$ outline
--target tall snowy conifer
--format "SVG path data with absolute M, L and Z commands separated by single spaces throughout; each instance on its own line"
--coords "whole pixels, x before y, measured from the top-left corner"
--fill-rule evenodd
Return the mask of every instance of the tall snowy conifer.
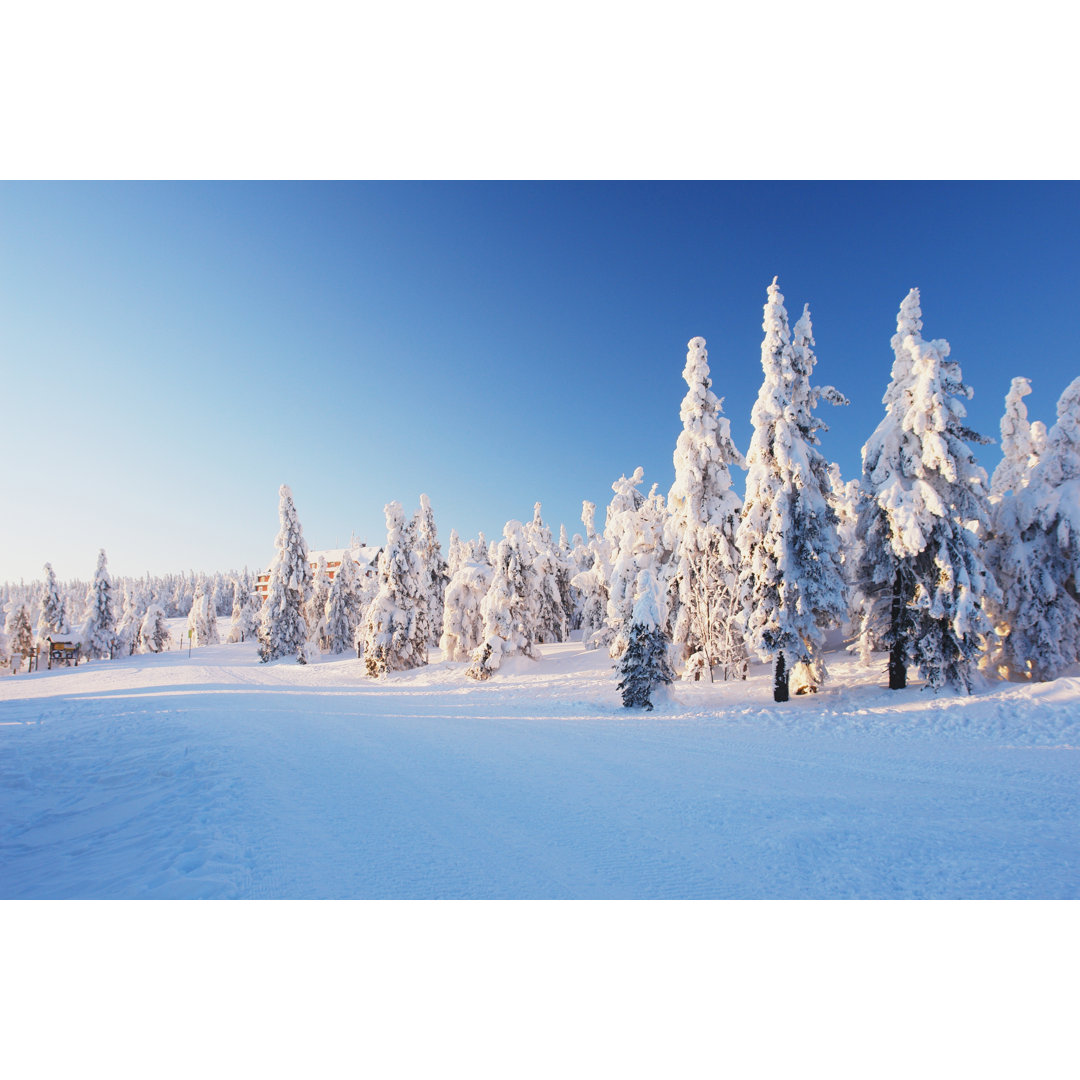
M 54 571 L 50 563 L 45 563 L 44 567 L 45 573 L 45 582 L 38 627 L 39 637 L 43 638 L 52 633 L 59 633 L 67 631 L 67 619 L 64 601 L 61 596 L 58 582 Z
M 1028 378 L 1018 377 L 1012 380 L 1005 401 L 1005 412 L 1000 422 L 1002 458 L 991 477 L 990 494 L 992 498 L 999 497 L 1008 492 L 1018 492 L 1026 485 L 1030 471 L 1037 462 L 1039 456 L 1023 398 L 1032 392 Z M 1038 441 L 1045 447 L 1045 438 Z
M 1057 420 L 1028 471 L 1014 473 L 1013 482 L 1020 486 L 1010 495 L 1005 494 L 995 507 L 994 564 L 1001 574 L 1002 599 L 995 608 L 1001 639 L 993 661 L 1000 671 L 1038 680 L 1053 679 L 1080 659 L 1080 423 L 1080 377 L 1067 386 L 1057 405 Z
M 232 623 L 228 638 L 229 643 L 241 643 L 256 636 L 258 628 L 261 603 L 261 598 L 245 578 L 239 578 L 234 581 L 233 604 L 231 613 Z
M 141 649 L 141 626 L 143 613 L 140 609 L 136 587 L 126 583 L 124 587 L 121 614 L 117 627 L 117 646 L 121 655 L 132 655 Z
M 170 635 L 163 608 L 157 604 L 151 603 L 146 610 L 140 630 L 141 647 L 144 652 L 158 653 L 164 650 L 170 639 Z
M 308 559 L 308 550 L 289 487 L 282 484 L 279 490 L 279 532 L 275 541 L 276 552 L 270 570 L 267 594 L 261 610 L 259 634 L 260 660 L 267 662 L 285 657 L 294 657 L 301 665 L 308 661 L 308 631 L 304 611 L 312 587 L 312 574 Z
M 433 513 L 429 498 L 425 493 L 420 495 L 420 508 L 416 516 L 416 546 L 421 566 L 421 585 L 425 599 L 426 622 L 429 645 L 435 645 L 439 637 L 443 623 L 443 612 L 444 596 L 449 578 L 447 562 L 443 557 Z
M 673 550 L 674 572 L 670 587 L 673 601 L 672 638 L 685 675 L 707 671 L 711 682 L 713 666 L 720 665 L 726 678 L 744 674 L 746 658 L 737 585 L 739 557 L 734 541 L 742 504 L 731 486 L 730 465 L 745 469 L 746 463 L 730 438 L 730 423 L 722 414 L 722 402 L 712 391 L 705 339 L 697 336 L 689 342 L 683 377 L 689 388 L 679 411 L 683 426 L 674 452 L 675 482 L 668 495 L 667 545 Z M 700 655 L 701 664 L 687 662 Z
M 988 441 L 965 426 L 966 411 L 960 399 L 972 396 L 945 340 L 923 341 L 918 289 L 912 289 L 901 306 L 892 343 L 894 352 L 893 377 L 883 399 L 887 413 L 863 448 L 863 478 L 858 530 L 863 540 L 857 582 L 863 601 L 860 638 L 864 657 L 876 646 L 889 650 L 889 687 L 905 687 L 907 666 L 914 663 L 931 688 L 948 684 L 970 692 L 982 638 L 993 630 L 983 603 L 999 594 L 982 549 L 989 520 L 986 477 L 966 443 Z
M 535 628 L 531 625 L 528 597 L 528 547 L 522 524 L 515 520 L 505 524 L 503 539 L 497 546 L 492 582 L 481 605 L 482 635 L 466 674 L 478 680 L 486 680 L 499 668 L 506 657 L 517 655 L 534 657 Z
M 101 548 L 94 578 L 87 591 L 86 598 L 87 616 L 81 634 L 88 658 L 112 658 L 116 647 L 116 620 L 113 593 L 113 583 L 108 571 L 105 551 Z
M 412 669 L 427 664 L 428 641 L 426 597 L 422 579 L 423 566 L 414 547 L 416 530 L 406 524 L 401 504 L 395 501 L 386 505 L 387 542 L 379 557 L 378 566 L 379 589 L 365 616 L 363 652 L 368 676 L 377 677 L 387 672 Z
M 8 618 L 6 628 L 9 652 L 12 659 L 20 658 L 25 662 L 32 654 L 34 650 L 34 636 L 29 614 L 26 604 L 20 604 Z
M 541 516 L 541 502 L 534 503 L 534 516 L 530 525 L 525 528 L 527 601 L 530 612 L 530 623 L 535 629 L 534 640 L 540 643 L 565 641 L 567 636 L 566 615 L 558 580 L 559 561 L 550 529 L 544 523 Z
M 610 576 L 610 546 L 594 527 L 596 505 L 588 500 L 583 502 L 582 518 L 588 540 L 578 555 L 579 569 L 570 582 L 579 593 L 581 611 L 580 618 L 581 640 L 586 649 L 594 649 L 609 643 L 610 635 L 606 628 L 607 605 L 609 597 L 608 583 Z
M 353 651 L 362 613 L 357 570 L 349 552 L 345 551 L 332 583 L 330 585 L 323 619 L 325 647 L 334 655 Z
M 810 380 L 815 361 L 808 308 L 803 311 L 792 343 L 782 296 L 774 278 L 764 310 L 762 356 L 764 380 L 752 413 L 753 435 L 747 459 L 748 470 L 745 505 L 735 541 L 741 556 L 739 587 L 748 644 L 762 660 L 775 660 L 774 699 L 787 700 L 790 671 L 797 663 L 808 665 L 814 686 L 825 678 L 823 648 L 825 631 L 845 616 L 845 589 L 839 558 L 836 517 L 829 500 L 828 464 L 817 449 L 817 432 L 825 425 L 812 413 L 820 396 L 839 404 L 846 400 L 830 387 L 812 387 Z
M 642 569 L 656 570 L 659 562 L 659 553 L 656 549 L 664 514 L 661 497 L 656 494 L 655 486 L 647 499 L 638 489 L 644 478 L 644 470 L 639 466 L 629 479 L 624 475 L 612 484 L 614 495 L 607 508 L 604 535 L 610 553 L 610 565 L 607 590 L 605 637 L 612 657 L 617 658 L 626 647 L 631 624 L 637 578 Z
M 467 661 L 482 643 L 484 623 L 482 609 L 483 602 L 489 591 L 494 574 L 493 568 L 486 562 L 486 551 L 482 558 L 462 559 L 459 551 L 455 570 L 446 589 L 442 632 L 439 643 L 445 659 L 452 662 Z
M 330 578 L 325 556 L 321 553 L 317 559 L 310 596 L 305 607 L 305 617 L 308 628 L 309 641 L 314 642 L 321 651 L 326 647 L 326 630 L 325 623 L 327 603 L 330 591 Z

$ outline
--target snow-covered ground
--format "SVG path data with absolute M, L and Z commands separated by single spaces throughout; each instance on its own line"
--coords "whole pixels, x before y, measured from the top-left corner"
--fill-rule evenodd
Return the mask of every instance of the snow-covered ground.
M 1076 898 L 1080 886 L 1080 677 L 1031 686 L 997 684 L 971 697 L 883 689 L 881 678 L 841 654 L 832 658 L 833 679 L 821 693 L 775 706 L 766 669 L 755 667 L 746 683 L 677 684 L 650 714 L 622 709 L 606 656 L 574 644 L 544 647 L 541 661 L 515 660 L 486 684 L 466 679 L 463 664 L 441 663 L 373 682 L 355 658 L 260 665 L 251 643 L 128 658 L 0 679 L 0 893 L 1 897 L 732 898 Z

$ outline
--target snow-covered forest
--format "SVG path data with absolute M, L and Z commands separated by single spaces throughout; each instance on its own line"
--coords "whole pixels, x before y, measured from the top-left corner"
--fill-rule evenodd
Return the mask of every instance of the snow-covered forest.
M 280 527 L 263 599 L 252 571 L 112 579 L 103 550 L 92 582 L 60 582 L 46 562 L 43 580 L 1 586 L 0 664 L 15 671 L 51 633 L 77 637 L 84 657 L 95 660 L 171 648 L 164 620 L 187 616 L 188 645 L 217 644 L 216 618 L 231 616 L 231 640 L 258 638 L 262 661 L 356 654 L 370 677 L 425 666 L 433 648 L 481 682 L 496 676 L 510 657 L 536 658 L 542 645 L 577 640 L 610 653 L 626 705 L 651 708 L 651 691 L 673 679 L 721 681 L 744 678 L 751 658 L 772 665 L 774 698 L 815 691 L 830 677 L 824 655 L 842 645 L 859 653 L 872 679 L 887 673 L 890 688 L 903 688 L 911 672 L 931 687 L 970 691 L 978 679 L 1047 680 L 1080 661 L 1080 608 L 1076 583 L 1080 547 L 1080 377 L 1064 388 L 1053 424 L 1029 420 L 1023 399 L 1031 387 L 1026 377 L 1015 377 L 1004 402 L 999 459 L 991 477 L 975 453 L 994 441 L 968 428 L 964 403 L 973 395 L 945 339 L 924 339 L 920 294 L 914 287 L 900 304 L 882 416 L 862 447 L 863 475 L 846 480 L 821 452 L 822 404 L 844 408 L 848 400 L 833 386 L 815 384 L 817 359 L 809 304 L 792 326 L 775 278 L 764 303 L 761 388 L 751 414 L 753 434 L 745 453 L 734 445 L 701 336 L 688 342 L 673 484 L 666 495 L 636 467 L 616 479 L 600 530 L 593 502 L 583 502 L 582 532 L 552 531 L 536 502 L 530 521 L 508 520 L 499 539 L 449 537 L 445 557 L 428 496 L 410 516 L 397 501 L 386 505 L 386 539 L 374 560 L 354 542 L 329 571 L 324 557 L 310 555 L 290 488 L 280 489 Z

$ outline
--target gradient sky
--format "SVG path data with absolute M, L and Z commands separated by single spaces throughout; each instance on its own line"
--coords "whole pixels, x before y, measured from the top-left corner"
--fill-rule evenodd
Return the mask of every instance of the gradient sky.
M 817 381 L 834 384 L 852 400 L 849 408 L 820 407 L 829 425 L 822 447 L 848 478 L 859 474 L 861 446 L 881 416 L 897 308 L 911 285 L 921 289 L 925 337 L 947 338 L 974 394 L 971 425 L 994 439 L 1011 377 L 1030 377 L 1029 415 L 1052 422 L 1057 396 L 1080 371 L 1075 322 L 1080 284 L 1080 183 L 0 183 L 0 360 L 6 464 L 0 475 L 0 580 L 37 579 L 47 559 L 62 579 L 92 576 L 98 547 L 105 547 L 113 574 L 262 567 L 272 555 L 280 483 L 290 484 L 309 546 L 341 546 L 353 532 L 376 545 L 385 537 L 383 504 L 397 498 L 411 514 L 422 491 L 430 496 L 444 548 L 451 529 L 495 538 L 508 518 L 527 520 L 537 499 L 549 524 L 580 532 L 581 499 L 607 504 L 612 480 L 640 465 L 665 493 L 672 482 L 686 342 L 705 336 L 713 378 L 740 448 L 749 445 L 751 408 L 760 384 L 761 319 L 767 284 L 778 274 L 792 323 L 809 301 L 817 344 Z M 989 471 L 1001 455 L 990 445 L 977 452 Z

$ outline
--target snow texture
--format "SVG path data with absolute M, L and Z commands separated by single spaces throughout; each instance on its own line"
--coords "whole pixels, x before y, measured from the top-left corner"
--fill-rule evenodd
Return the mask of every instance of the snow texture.
M 623 709 L 606 656 L 575 643 L 542 646 L 543 657 L 482 684 L 465 678 L 464 665 L 442 662 L 372 681 L 355 657 L 297 664 L 259 664 L 251 641 L 64 667 L 0 680 L 0 896 L 6 899 L 63 898 L 1080 898 L 1079 677 L 1038 684 L 1000 683 L 971 695 L 886 690 L 852 659 L 832 654 L 830 682 L 819 693 L 772 705 L 769 671 L 753 662 L 746 682 L 674 683 L 648 712 Z

